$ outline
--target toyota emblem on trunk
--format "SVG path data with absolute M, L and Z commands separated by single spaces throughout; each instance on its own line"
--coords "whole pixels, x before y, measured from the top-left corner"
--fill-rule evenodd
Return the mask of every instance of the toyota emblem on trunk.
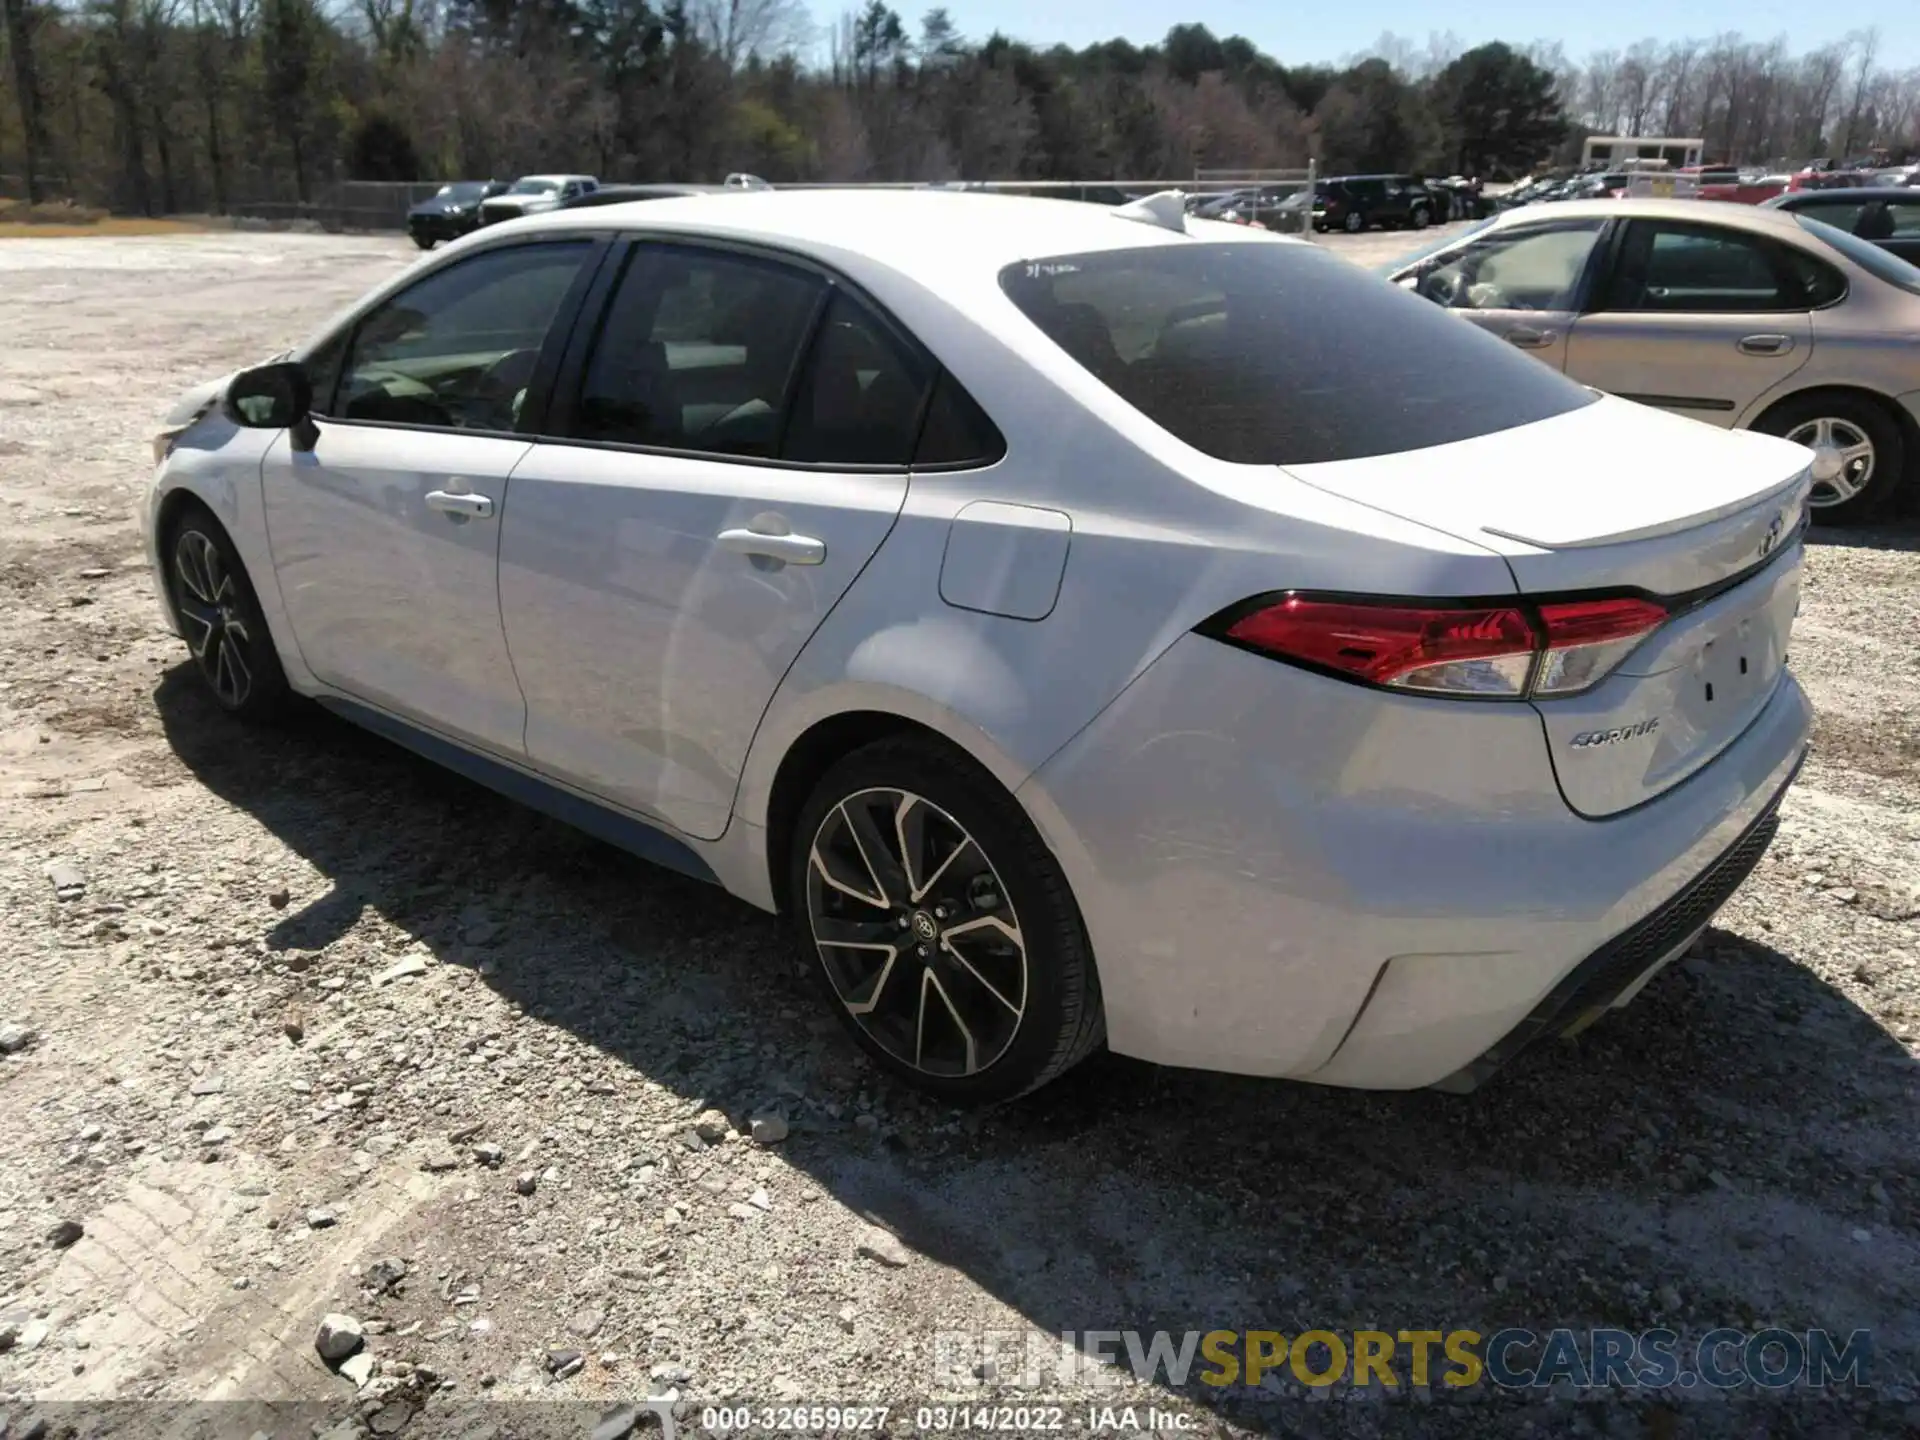
M 1774 517 L 1760 543 L 1758 553 L 1760 558 L 1766 557 L 1777 544 L 1784 528 L 1785 513 L 1783 512 Z

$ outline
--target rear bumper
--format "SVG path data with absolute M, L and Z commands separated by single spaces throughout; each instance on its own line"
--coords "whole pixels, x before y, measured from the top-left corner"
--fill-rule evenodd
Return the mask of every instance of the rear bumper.
M 1190 636 L 1180 640 L 1019 792 L 1064 868 L 1094 943 L 1112 1049 L 1158 1063 L 1388 1090 L 1428 1087 L 1508 1058 L 1516 1032 L 1553 1033 L 1611 984 L 1611 999 L 1656 961 L 1666 937 L 1683 944 L 1746 872 L 1727 856 L 1749 849 L 1804 756 L 1812 711 L 1789 674 L 1745 732 L 1707 767 L 1634 811 L 1599 821 L 1574 816 L 1558 793 L 1540 720 L 1529 709 L 1381 695 Z M 1583 971 L 1603 951 L 1627 957 Z
M 1476 1088 L 1502 1066 L 1538 1040 L 1576 1032 L 1631 995 L 1655 971 L 1682 953 L 1758 864 L 1778 831 L 1778 807 L 1799 768 L 1799 762 L 1759 817 L 1717 859 L 1678 892 L 1570 970 L 1516 1027 L 1473 1061 L 1436 1084 L 1436 1088 L 1462 1093 Z

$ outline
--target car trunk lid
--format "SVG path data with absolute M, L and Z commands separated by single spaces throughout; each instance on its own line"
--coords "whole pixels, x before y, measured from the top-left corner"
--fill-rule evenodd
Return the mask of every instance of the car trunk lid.
M 1800 514 L 1812 456 L 1805 447 L 1747 431 L 1730 431 L 1606 396 L 1595 403 L 1542 421 L 1450 444 L 1355 460 L 1286 467 L 1289 474 L 1308 484 L 1480 544 L 1507 558 L 1520 589 L 1529 593 L 1623 585 L 1666 595 L 1691 592 L 1748 569 L 1775 518 L 1787 528 Z
M 1654 798 L 1711 762 L 1751 724 L 1779 684 L 1799 595 L 1809 451 L 1770 437 L 1727 431 L 1609 398 L 1539 423 L 1426 450 L 1287 469 L 1307 484 L 1485 545 L 1505 557 L 1521 593 L 1531 599 L 1628 592 L 1660 600 L 1673 614 L 1599 684 L 1581 695 L 1534 699 L 1559 783 L 1570 808 L 1591 818 L 1615 814 Z
M 1699 771 L 1742 735 L 1771 698 L 1784 672 L 1792 624 L 1799 607 L 1803 548 L 1797 531 L 1765 565 L 1736 584 L 1702 600 L 1682 601 L 1678 612 L 1596 687 L 1578 696 L 1536 700 L 1557 779 L 1570 808 L 1591 818 L 1615 814 L 1650 800 Z

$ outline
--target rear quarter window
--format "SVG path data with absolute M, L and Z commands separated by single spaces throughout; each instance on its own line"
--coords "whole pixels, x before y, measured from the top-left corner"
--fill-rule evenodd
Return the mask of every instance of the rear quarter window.
M 1146 417 L 1204 454 L 1241 464 L 1303 464 L 1363 458 L 1442 445 L 1542 420 L 1594 403 L 1593 393 L 1459 318 L 1313 245 L 1276 243 L 1160 245 L 1016 263 L 1001 271 L 1001 285 L 1018 308 L 1069 356 Z
M 1872 276 L 1911 294 L 1920 295 L 1920 268 L 1869 241 L 1864 240 L 1809 216 L 1796 212 L 1794 218 L 1804 228 Z

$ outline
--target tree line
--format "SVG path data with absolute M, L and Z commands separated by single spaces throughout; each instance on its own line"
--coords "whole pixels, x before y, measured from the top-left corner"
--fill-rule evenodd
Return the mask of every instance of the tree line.
M 541 170 L 589 171 L 608 181 L 712 180 L 742 170 L 773 180 L 1166 179 L 1204 168 L 1300 168 L 1313 156 L 1323 173 L 1400 169 L 1497 177 L 1574 155 L 1586 132 L 1702 135 L 1712 155 L 1760 161 L 1920 146 L 1920 71 L 1885 67 L 1871 32 L 1795 56 L 1778 40 L 1649 41 L 1572 63 L 1557 44 L 1464 46 L 1442 35 L 1422 49 L 1391 35 L 1346 64 L 1284 65 L 1241 36 L 1217 37 L 1202 24 L 1175 25 L 1158 44 L 1038 48 L 1000 34 L 972 41 L 944 8 L 911 22 L 878 0 L 818 31 L 800 0 L 3 0 L 5 65 L 0 67 L 0 193 L 105 204 L 129 213 L 221 212 L 263 202 L 306 202 L 331 181 L 504 177 Z

